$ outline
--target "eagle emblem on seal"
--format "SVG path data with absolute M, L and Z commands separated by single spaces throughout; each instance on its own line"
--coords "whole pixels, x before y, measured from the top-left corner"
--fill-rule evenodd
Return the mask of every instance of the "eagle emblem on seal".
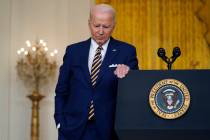
M 167 109 L 171 110 L 176 108 L 180 101 L 177 97 L 178 96 L 178 92 L 177 94 L 176 91 L 172 89 L 167 89 L 162 92 L 162 97 L 164 101 L 164 103 L 167 108 Z
M 175 79 L 163 79 L 165 80 L 158 81 L 152 88 L 149 95 L 149 103 L 151 108 L 155 114 L 162 118 L 167 119 L 175 119 L 180 117 L 185 114 L 189 107 L 190 103 L 190 94 L 188 88 L 181 82 Z

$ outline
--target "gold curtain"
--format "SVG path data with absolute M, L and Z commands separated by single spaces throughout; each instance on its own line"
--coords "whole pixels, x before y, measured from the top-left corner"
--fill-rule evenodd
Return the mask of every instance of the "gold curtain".
M 106 3 L 112 5 L 116 9 L 117 15 L 117 23 L 116 28 L 113 34 L 113 37 L 128 42 L 136 46 L 139 61 L 139 65 L 141 69 L 166 69 L 166 65 L 157 55 L 157 51 L 160 46 L 166 49 L 166 53 L 169 58 L 172 54 L 172 51 L 175 46 L 179 46 L 181 48 L 182 54 L 176 61 L 172 68 L 175 69 L 210 69 L 210 47 L 205 40 L 204 33 L 206 29 L 204 23 L 202 23 L 196 15 L 198 11 L 203 6 L 202 0 L 96 0 L 96 3 Z
M 201 5 L 197 12 L 197 15 L 201 23 L 202 22 L 204 24 L 205 28 L 206 28 L 204 32 L 204 36 L 207 41 L 207 42 L 210 47 L 210 0 L 201 0 Z

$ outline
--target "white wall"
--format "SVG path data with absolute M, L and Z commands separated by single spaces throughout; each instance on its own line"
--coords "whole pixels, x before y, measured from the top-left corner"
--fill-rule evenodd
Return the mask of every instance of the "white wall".
M 0 112 L 0 136 L 0 140 L 7 140 L 8 138 L 9 132 L 8 134 L 9 126 L 8 128 L 9 121 L 8 116 L 9 118 L 9 102 L 10 86 L 10 82 L 9 78 L 10 78 L 9 74 L 10 70 L 10 62 L 9 64 L 10 58 L 10 33 L 10 0 L 1 0 L 0 3 L 0 67 Z
M 49 50 L 58 49 L 59 53 L 57 57 L 59 64 L 61 64 L 65 48 L 68 44 L 89 38 L 89 33 L 87 20 L 88 20 L 90 5 L 94 4 L 94 0 L 0 0 L 0 64 L 1 65 L 0 72 L 0 110 L 1 114 L 0 125 L 0 140 L 30 140 L 31 102 L 25 96 L 30 93 L 30 92 L 19 79 L 16 74 L 16 69 L 15 69 L 17 57 L 16 51 L 22 47 L 26 47 L 25 42 L 27 40 L 35 41 L 35 39 L 44 39 L 47 43 Z M 41 91 L 48 97 L 41 101 L 40 108 L 40 140 L 57 140 L 57 131 L 55 127 L 53 115 L 54 111 L 54 91 L 56 80 L 46 87 L 46 89 Z

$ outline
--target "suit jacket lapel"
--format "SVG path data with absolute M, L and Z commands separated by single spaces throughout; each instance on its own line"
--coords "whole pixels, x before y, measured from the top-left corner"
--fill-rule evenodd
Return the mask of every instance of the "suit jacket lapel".
M 89 40 L 85 41 L 83 45 L 84 45 L 82 49 L 81 48 L 81 52 L 78 53 L 83 53 L 83 57 L 85 57 L 81 59 L 82 63 L 82 65 L 81 65 L 83 68 L 85 77 L 87 80 L 88 85 L 91 85 L 92 86 L 90 78 L 89 68 L 88 67 L 89 53 L 90 47 L 91 39 L 87 39 Z
M 114 57 L 118 54 L 120 50 L 119 50 L 115 41 L 111 36 L 110 41 L 108 45 L 107 51 L 105 55 L 104 59 L 101 66 L 97 82 L 96 83 L 96 87 L 98 83 L 99 83 L 106 71 L 107 70 L 109 69 L 109 66 Z

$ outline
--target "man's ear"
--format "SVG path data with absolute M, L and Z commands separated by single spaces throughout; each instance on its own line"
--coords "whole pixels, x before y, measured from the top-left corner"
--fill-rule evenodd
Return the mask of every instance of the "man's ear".
M 115 28 L 116 23 L 115 22 L 113 23 L 112 32 L 113 32 Z

